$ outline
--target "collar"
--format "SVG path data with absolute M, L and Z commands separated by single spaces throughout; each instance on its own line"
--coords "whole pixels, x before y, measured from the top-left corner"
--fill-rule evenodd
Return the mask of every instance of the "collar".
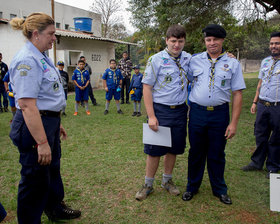
M 31 51 L 32 54 L 41 59 L 46 58 L 47 58 L 46 55 L 45 55 L 38 50 L 39 49 L 34 46 L 36 45 L 32 45 L 34 44 L 28 40 L 26 44 L 27 49 L 30 51 Z

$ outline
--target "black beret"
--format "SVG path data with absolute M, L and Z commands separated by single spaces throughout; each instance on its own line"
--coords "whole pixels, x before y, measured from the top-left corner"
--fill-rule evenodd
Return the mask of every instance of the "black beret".
M 209 24 L 209 25 L 205 27 L 202 31 L 203 34 L 204 32 L 204 36 L 207 37 L 212 36 L 220 38 L 224 38 L 226 37 L 226 33 L 225 29 L 221 26 L 216 24 Z
M 273 33 L 272 32 L 270 36 L 271 38 L 274 37 L 280 37 L 280 32 L 274 32 Z

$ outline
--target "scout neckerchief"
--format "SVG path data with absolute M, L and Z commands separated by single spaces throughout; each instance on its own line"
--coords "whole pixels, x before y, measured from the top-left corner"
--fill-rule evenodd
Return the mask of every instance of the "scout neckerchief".
M 207 51 L 207 55 L 209 62 L 210 60 L 211 66 L 211 72 L 209 84 L 209 92 L 211 92 L 211 87 L 213 84 L 213 90 L 214 88 L 215 72 L 215 67 L 216 63 L 222 58 L 222 56 L 226 53 L 223 48 L 222 52 L 216 60 L 214 62 L 208 53 Z
M 181 52 L 180 55 L 178 57 L 174 57 L 172 56 L 170 51 L 167 48 L 165 49 L 166 51 L 169 55 L 171 59 L 175 62 L 179 69 L 179 73 L 180 71 L 179 75 L 181 80 L 181 88 L 183 92 L 184 89 L 184 82 L 183 73 L 185 73 L 184 69 L 181 66 L 180 62 L 181 56 Z M 186 74 L 185 75 L 186 77 Z
M 268 82 L 270 82 L 271 77 L 273 73 L 274 68 L 276 64 L 280 59 L 273 59 L 273 63 L 268 73 L 267 80 L 268 78 Z
M 81 74 L 81 83 L 84 84 L 84 79 L 83 72 L 87 71 L 85 70 L 87 69 L 83 69 L 82 72 L 78 67 L 77 69 Z
M 115 69 L 110 68 L 111 71 L 113 71 L 113 76 L 114 84 L 117 85 L 117 77 L 115 71 L 117 70 Z

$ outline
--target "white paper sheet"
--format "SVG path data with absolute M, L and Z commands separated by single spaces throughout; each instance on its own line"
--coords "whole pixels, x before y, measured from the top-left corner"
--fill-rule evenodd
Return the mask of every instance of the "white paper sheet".
M 276 211 L 280 212 L 280 174 L 272 174 L 274 173 L 270 174 L 270 210 L 272 211 Z
M 171 147 L 171 129 L 168 127 L 158 126 L 158 131 L 156 132 L 149 128 L 148 124 L 147 123 L 143 123 L 143 143 L 146 144 L 156 145 L 163 146 Z

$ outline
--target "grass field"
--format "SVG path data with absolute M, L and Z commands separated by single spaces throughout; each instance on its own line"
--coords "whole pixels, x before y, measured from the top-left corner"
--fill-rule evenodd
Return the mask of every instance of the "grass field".
M 144 182 L 146 156 L 143 152 L 142 135 L 142 123 L 146 121 L 144 107 L 142 107 L 143 116 L 139 117 L 131 117 L 133 105 L 121 105 L 124 115 L 117 114 L 115 103 L 111 103 L 108 116 L 103 115 L 105 99 L 105 92 L 101 90 L 93 91 L 100 106 L 94 107 L 90 105 L 91 115 L 87 116 L 83 108 L 79 108 L 79 115 L 74 118 L 74 95 L 70 95 L 66 112 L 67 116 L 62 118 L 62 122 L 68 133 L 68 140 L 62 142 L 62 150 L 63 150 L 61 171 L 65 189 L 65 201 L 74 208 L 81 209 L 82 215 L 80 219 L 72 221 L 68 223 L 162 223 L 217 224 L 221 223 L 231 224 L 280 223 L 280 214 L 269 210 L 269 180 L 265 178 L 265 171 L 243 173 L 239 168 L 248 163 L 255 146 L 253 131 L 255 116 L 248 113 L 254 96 L 257 83 L 257 78 L 246 78 L 247 89 L 243 92 L 244 102 L 237 135 L 226 144 L 226 166 L 225 177 L 233 203 L 231 206 L 224 205 L 217 198 L 212 195 L 207 172 L 205 174 L 203 182 L 199 192 L 192 201 L 188 202 L 181 201 L 181 196 L 176 197 L 170 195 L 160 187 L 162 172 L 162 162 L 159 168 L 154 186 L 155 192 L 143 202 L 136 201 L 134 197 L 136 192 Z M 16 206 L 17 188 L 20 177 L 20 166 L 18 162 L 19 155 L 15 146 L 13 146 L 8 136 L 11 113 L 2 113 L 0 119 L 0 200 L 8 212 L 8 223 L 16 223 Z M 174 181 L 182 192 L 186 189 L 187 171 L 188 145 L 185 154 L 178 157 L 174 173 Z M 43 214 L 42 223 L 49 223 Z

